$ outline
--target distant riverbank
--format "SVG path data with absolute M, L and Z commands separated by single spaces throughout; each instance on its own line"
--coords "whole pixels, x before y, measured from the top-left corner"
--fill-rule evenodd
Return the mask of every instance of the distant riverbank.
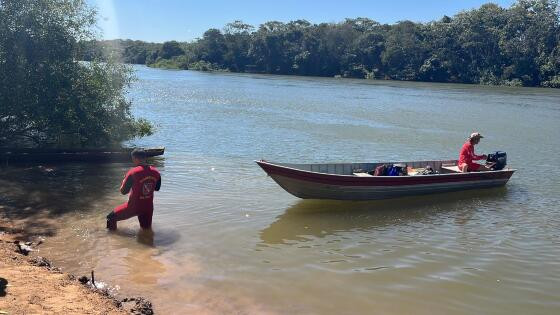
M 160 60 L 160 61 L 150 64 L 145 65 L 150 68 L 166 70 L 186 70 L 206 72 L 217 72 L 251 74 L 269 74 L 262 71 L 246 71 L 238 72 L 225 68 L 220 68 L 219 66 L 207 63 L 201 62 L 187 66 L 181 64 L 172 60 Z M 359 78 L 336 75 L 333 78 L 357 79 L 372 80 L 386 81 L 409 82 L 440 83 L 449 83 L 468 84 L 492 86 L 515 87 L 532 87 L 555 88 L 560 88 L 560 84 L 553 84 L 545 86 L 524 86 L 521 82 L 516 80 L 510 81 L 505 81 L 498 83 L 489 83 L 491 82 L 477 83 L 451 82 L 440 82 L 417 80 L 412 80 L 394 79 L 386 77 L 382 78 L 369 77 Z M 303 75 L 292 74 L 295 76 L 319 77 L 323 77 L 325 76 Z M 281 76 L 284 74 L 277 74 Z
M 428 23 L 418 23 L 406 20 L 393 24 L 385 24 L 363 17 L 349 18 L 337 23 L 324 23 L 314 24 L 305 20 L 296 20 L 288 22 L 269 21 L 256 27 L 239 21 L 230 22 L 222 29 L 212 28 L 206 31 L 202 37 L 190 42 L 171 41 L 160 43 L 127 40 L 93 41 L 82 43 L 82 58 L 87 61 L 116 55 L 123 63 L 142 64 L 158 68 L 212 71 L 221 70 L 237 72 L 328 77 L 383 79 L 406 81 L 437 82 L 516 86 L 560 87 L 560 17 L 557 1 L 519 1 L 507 8 L 491 3 Z

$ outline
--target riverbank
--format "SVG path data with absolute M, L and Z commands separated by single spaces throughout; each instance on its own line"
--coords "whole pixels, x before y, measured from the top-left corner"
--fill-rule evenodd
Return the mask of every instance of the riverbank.
M 41 238 L 31 238 L 22 230 L 4 218 L 0 217 L 0 314 L 57 314 L 61 313 L 72 314 L 153 314 L 151 303 L 142 298 L 127 298 L 119 299 L 114 296 L 106 289 L 98 289 L 93 286 L 91 279 L 85 276 L 80 277 L 62 272 L 57 268 L 46 258 L 34 254 L 35 250 L 45 241 Z
M 443 81 L 412 79 L 401 78 L 401 79 L 386 77 L 381 76 L 377 77 L 372 74 L 365 73 L 359 76 L 348 74 L 339 74 L 332 76 L 295 74 L 289 73 L 268 73 L 264 71 L 252 70 L 254 71 L 233 71 L 215 64 L 202 61 L 198 61 L 188 65 L 176 59 L 161 59 L 156 62 L 148 64 L 137 64 L 144 65 L 150 68 L 165 70 L 187 70 L 205 72 L 219 72 L 245 74 L 261 74 L 285 76 L 292 76 L 324 78 L 349 79 L 356 79 L 382 81 L 410 82 L 425 83 L 467 84 L 472 85 L 504 87 L 526 87 L 547 88 L 556 89 L 560 88 L 560 78 L 556 78 L 541 85 L 526 85 L 520 79 L 504 80 L 488 80 L 479 82 Z
M 192 63 L 187 63 L 179 58 L 174 58 L 170 59 L 160 59 L 153 63 L 149 63 L 145 64 L 147 67 L 159 69 L 170 70 L 187 70 L 207 72 L 231 72 L 228 68 L 221 67 L 217 64 L 215 64 L 203 61 L 199 61 Z M 240 73 L 248 73 L 246 72 L 237 72 Z

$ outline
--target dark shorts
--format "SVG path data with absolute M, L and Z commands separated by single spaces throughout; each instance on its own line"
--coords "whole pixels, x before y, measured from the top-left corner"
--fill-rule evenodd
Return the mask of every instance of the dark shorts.
M 152 222 L 153 208 L 141 209 L 136 208 L 138 207 L 129 207 L 129 203 L 125 203 L 120 205 L 114 209 L 114 220 L 119 221 L 126 220 L 135 216 L 137 216 L 140 225 L 142 229 L 147 229 L 151 228 Z

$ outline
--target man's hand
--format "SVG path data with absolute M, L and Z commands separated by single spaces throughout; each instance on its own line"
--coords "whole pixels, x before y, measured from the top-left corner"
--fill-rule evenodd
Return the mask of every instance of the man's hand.
M 124 180 L 120 188 L 120 190 L 121 194 L 125 195 L 129 193 L 134 183 L 133 177 L 131 176 L 127 176 Z

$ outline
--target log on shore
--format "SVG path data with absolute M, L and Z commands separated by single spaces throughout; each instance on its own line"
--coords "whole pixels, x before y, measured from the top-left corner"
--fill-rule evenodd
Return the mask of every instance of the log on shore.
M 130 152 L 135 148 L 125 148 L 117 150 L 113 149 L 62 149 L 4 149 L 0 148 L 0 163 L 3 165 L 9 164 L 30 163 L 54 163 L 77 162 L 90 162 L 105 163 L 128 162 L 131 160 Z M 148 157 L 160 156 L 164 154 L 165 147 L 147 148 Z

